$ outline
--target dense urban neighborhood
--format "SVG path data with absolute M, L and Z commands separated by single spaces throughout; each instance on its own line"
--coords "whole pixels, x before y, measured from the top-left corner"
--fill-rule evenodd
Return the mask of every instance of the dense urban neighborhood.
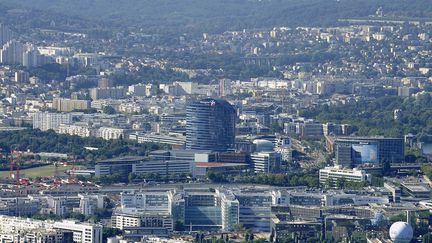
M 429 1 L 347 0 L 232 0 L 138 1 L 80 0 L 76 1 L 20 0 L 0 0 L 0 242 L 68 243 L 191 242 L 262 242 L 293 243 L 320 242 L 387 243 L 432 242 L 432 6 Z

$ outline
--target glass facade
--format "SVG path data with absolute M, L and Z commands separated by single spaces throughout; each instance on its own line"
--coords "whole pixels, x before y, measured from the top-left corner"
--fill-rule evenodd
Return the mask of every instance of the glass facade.
M 224 100 L 218 99 L 210 99 L 210 98 L 194 102 L 188 105 L 186 112 L 187 112 L 186 137 L 186 149 L 208 150 L 219 151 L 225 151 L 230 148 L 233 148 L 235 143 L 235 128 L 236 114 L 235 110 L 231 104 Z
M 404 142 L 403 138 L 367 137 L 344 137 L 335 139 L 335 146 L 336 164 L 348 167 L 354 166 L 365 163 L 381 163 L 385 162 L 396 163 L 404 162 L 405 159 Z
M 352 158 L 355 164 L 372 163 L 379 163 L 378 154 L 378 146 L 375 144 L 366 144 L 368 145 L 362 144 L 353 144 L 352 147 Z

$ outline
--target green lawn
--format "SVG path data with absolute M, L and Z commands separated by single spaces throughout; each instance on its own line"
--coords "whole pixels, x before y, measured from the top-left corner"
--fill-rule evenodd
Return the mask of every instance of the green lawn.
M 41 177 L 48 176 L 54 176 L 55 174 L 55 166 L 53 165 L 46 165 L 48 166 L 43 166 L 34 168 L 26 169 L 20 171 L 20 174 L 22 178 L 26 178 L 28 177 L 33 178 L 39 176 L 43 176 Z M 72 168 L 72 166 L 66 166 L 60 165 L 58 168 L 58 172 L 60 176 L 65 176 L 64 172 Z M 8 177 L 9 175 L 9 171 L 0 171 L 0 177 Z

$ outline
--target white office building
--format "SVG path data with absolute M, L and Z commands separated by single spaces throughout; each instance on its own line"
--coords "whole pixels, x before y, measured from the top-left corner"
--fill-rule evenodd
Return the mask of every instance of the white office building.
M 320 169 L 319 174 L 319 180 L 321 184 L 324 184 L 330 180 L 335 184 L 338 179 L 342 179 L 346 181 L 355 182 L 362 182 L 366 181 L 370 178 L 368 174 L 363 170 L 355 169 L 357 168 L 351 169 L 349 169 L 337 167 L 325 167 L 324 169 Z
M 102 226 L 97 224 L 83 223 L 67 220 L 60 221 L 44 220 L 46 221 L 7 216 L 0 216 L 0 238 L 3 242 L 22 242 L 15 240 L 14 236 L 18 235 L 22 239 L 28 239 L 24 242 L 62 242 L 62 234 L 68 232 L 73 233 L 73 242 L 90 243 L 102 243 Z M 29 241 L 35 238 L 35 235 L 37 239 L 52 239 L 49 241 Z M 2 240 L 10 238 L 13 241 L 4 241 Z
M 266 173 L 274 171 L 279 169 L 281 164 L 281 154 L 280 154 L 276 152 L 257 152 L 259 153 L 255 153 L 251 154 L 251 159 L 255 173 Z
M 58 222 L 54 222 L 53 226 L 52 227 L 59 230 L 64 231 L 68 231 L 73 232 L 73 238 L 74 242 L 89 243 L 102 243 L 102 226 L 100 225 L 85 223 L 79 223 L 75 221 L 63 220 L 65 221 Z

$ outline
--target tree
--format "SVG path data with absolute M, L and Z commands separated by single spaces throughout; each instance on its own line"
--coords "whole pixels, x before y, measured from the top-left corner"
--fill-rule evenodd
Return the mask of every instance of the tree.
M 245 229 L 243 225 L 244 224 L 234 224 L 233 227 L 234 231 L 237 232 L 243 232 Z
M 432 242 L 432 234 L 430 233 L 428 233 L 422 236 L 422 243 L 428 243 Z
M 389 175 L 391 170 L 391 165 L 390 161 L 387 160 L 383 162 L 383 174 L 385 175 Z
M 382 187 L 384 184 L 384 180 L 381 176 L 374 174 L 371 177 L 371 185 L 377 187 Z
M 122 234 L 122 231 L 116 228 L 103 227 L 102 234 L 103 242 L 107 242 L 107 238 L 113 237 L 118 235 Z
M 340 189 L 346 188 L 345 187 L 346 183 L 346 179 L 344 178 L 337 178 L 336 183 L 336 187 Z
M 103 113 L 108 114 L 115 114 L 116 112 L 116 111 L 113 107 L 108 105 L 109 106 L 104 106 L 103 109 Z
M 176 222 L 175 220 L 174 229 L 176 231 L 183 231 L 184 229 L 184 223 L 181 221 L 177 220 Z

